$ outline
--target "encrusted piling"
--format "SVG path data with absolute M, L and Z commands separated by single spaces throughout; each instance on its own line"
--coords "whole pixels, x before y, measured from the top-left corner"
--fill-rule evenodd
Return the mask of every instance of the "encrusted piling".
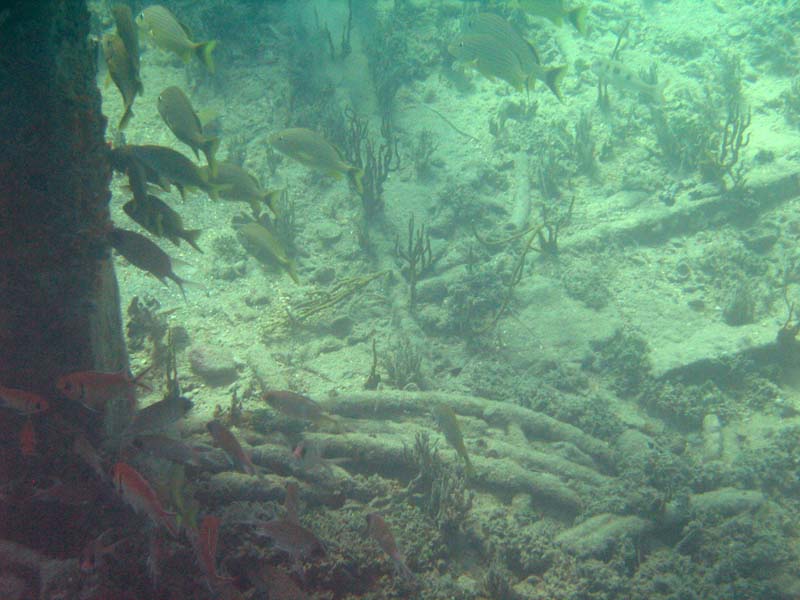
M 5 4 L 0 13 L 0 132 L 3 142 L 0 151 L 0 384 L 51 394 L 54 378 L 67 371 L 85 369 L 117 369 L 127 366 L 118 305 L 118 290 L 104 236 L 110 225 L 108 210 L 110 171 L 103 134 L 105 125 L 96 78 L 96 51 L 89 35 L 89 17 L 85 0 L 17 0 Z

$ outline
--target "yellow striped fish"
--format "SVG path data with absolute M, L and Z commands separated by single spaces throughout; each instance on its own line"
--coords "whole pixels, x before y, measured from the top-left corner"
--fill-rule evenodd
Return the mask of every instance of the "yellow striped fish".
M 276 132 L 269 137 L 270 144 L 280 152 L 307 166 L 320 170 L 335 177 L 348 176 L 360 194 L 363 190 L 362 180 L 363 171 L 346 161 L 339 150 L 321 135 L 313 131 L 302 128 L 290 128 Z
M 504 46 L 517 57 L 522 71 L 526 75 L 525 86 L 532 88 L 536 79 L 543 81 L 558 99 L 562 101 L 562 96 L 559 88 L 561 81 L 566 73 L 566 66 L 546 68 L 542 65 L 538 54 L 534 47 L 526 40 L 522 36 L 513 25 L 498 15 L 490 13 L 478 13 L 467 18 L 463 23 L 462 30 L 465 35 L 486 35 L 494 39 L 497 45 Z
M 514 89 L 521 91 L 527 87 L 529 75 L 524 70 L 518 58 L 508 46 L 500 43 L 492 36 L 484 34 L 469 34 L 460 36 L 448 46 L 448 51 L 457 59 L 472 66 L 483 75 L 491 80 L 498 78 L 510 84 Z

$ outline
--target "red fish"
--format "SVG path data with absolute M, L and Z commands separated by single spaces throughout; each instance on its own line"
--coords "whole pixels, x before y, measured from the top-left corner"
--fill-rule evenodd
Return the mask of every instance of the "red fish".
M 296 600 L 309 600 L 310 596 L 306 595 L 290 575 L 280 568 L 263 562 L 260 566 L 255 566 L 248 568 L 247 575 L 250 580 L 255 586 L 257 591 L 261 594 L 267 594 L 267 598 L 282 598 Z
M 333 475 L 332 465 L 346 462 L 350 460 L 344 457 L 338 458 L 324 458 L 323 455 L 324 448 L 322 443 L 313 443 L 303 440 L 295 448 L 292 453 L 298 467 L 302 470 L 309 473 L 321 472 L 327 475 Z
M 55 502 L 70 506 L 79 506 L 88 504 L 96 500 L 98 493 L 97 489 L 90 485 L 83 484 L 79 485 L 73 482 L 66 483 L 55 477 L 52 482 L 48 487 L 44 488 L 35 487 L 34 492 L 30 499 L 34 501 L 47 502 Z
M 79 434 L 74 440 L 72 450 L 78 457 L 82 459 L 85 464 L 91 468 L 101 481 L 106 481 L 108 478 L 107 470 L 103 463 L 103 461 L 97 451 L 88 440 L 87 438 Z
M 298 515 L 299 511 L 299 486 L 294 482 L 289 481 L 286 486 L 286 491 L 284 503 L 285 519 L 290 522 L 298 525 L 300 524 Z
M 305 443 L 301 441 L 294 449 L 292 453 L 294 458 L 298 461 L 301 461 L 304 457 L 306 453 L 306 448 Z
M 24 390 L 9 388 L 0 385 L 0 407 L 10 408 L 23 414 L 32 414 L 42 412 L 49 408 L 49 404 L 45 398 L 38 394 Z
M 28 417 L 20 432 L 20 448 L 21 452 L 24 457 L 31 457 L 37 454 L 36 450 L 37 438 L 35 430 L 33 426 L 32 420 Z
M 81 571 L 86 574 L 92 574 L 97 568 L 101 566 L 106 556 L 113 554 L 117 546 L 127 541 L 130 538 L 124 537 L 112 542 L 115 533 L 117 533 L 114 528 L 110 528 L 88 543 L 82 550 L 79 559 L 79 567 Z
M 179 536 L 174 518 L 174 514 L 165 510 L 156 494 L 147 481 L 136 469 L 123 462 L 117 462 L 113 470 L 113 480 L 116 488 L 121 497 L 137 512 L 144 512 L 156 523 L 163 525 L 175 537 Z
M 217 420 L 212 420 L 207 424 L 207 428 L 213 439 L 214 445 L 222 449 L 227 455 L 233 465 L 245 473 L 252 475 L 256 475 L 256 468 L 232 432 Z
M 147 572 L 151 582 L 155 588 L 158 588 L 162 577 L 162 567 L 168 559 L 168 552 L 164 545 L 161 534 L 159 530 L 152 530 L 149 536 L 149 549 L 146 561 Z
M 396 544 L 393 534 L 384 520 L 378 513 L 374 512 L 366 516 L 368 527 L 368 533 L 379 545 L 382 549 L 393 561 L 397 570 L 406 580 L 414 580 L 415 576 L 405 564 L 404 560 Z
M 94 371 L 81 371 L 62 376 L 57 382 L 56 386 L 58 390 L 64 397 L 82 404 L 93 411 L 102 412 L 109 401 L 122 397 L 127 398 L 131 406 L 135 407 L 136 401 L 135 390 L 137 386 L 151 391 L 150 387 L 139 381 L 151 368 L 150 366 L 134 378 L 128 373 L 124 371 L 110 373 Z
M 195 535 L 190 535 L 190 539 L 194 548 L 197 558 L 203 569 L 212 592 L 216 590 L 220 585 L 233 581 L 232 578 L 221 576 L 217 573 L 216 566 L 216 560 L 218 536 L 220 521 L 218 517 L 211 515 L 206 515 L 202 521 Z

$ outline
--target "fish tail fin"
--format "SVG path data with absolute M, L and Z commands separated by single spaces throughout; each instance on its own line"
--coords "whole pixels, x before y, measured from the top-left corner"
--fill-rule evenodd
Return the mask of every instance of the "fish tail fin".
M 564 101 L 560 89 L 560 85 L 567 72 L 567 65 L 564 66 L 556 67 L 546 70 L 544 79 L 547 86 L 560 101 Z
M 219 192 L 230 187 L 222 184 L 215 184 L 211 182 L 212 178 L 210 164 L 208 169 L 199 169 L 200 178 L 203 180 L 204 185 L 202 188 L 212 200 L 217 200 Z M 183 199 L 185 199 L 182 194 Z
M 167 276 L 174 281 L 178 286 L 181 292 L 185 302 L 188 302 L 185 292 L 184 284 L 189 284 L 192 283 L 184 279 L 173 273 Z
M 567 17 L 572 24 L 581 35 L 585 35 L 587 30 L 586 23 L 586 18 L 588 14 L 588 5 L 584 5 L 568 12 Z
M 118 127 L 118 131 L 123 131 L 134 114 L 132 110 L 132 105 L 127 105 L 125 110 L 119 122 Z
M 258 220 L 261 213 L 261 205 L 256 198 L 249 198 L 248 202 L 251 208 L 251 210 L 255 218 Z
M 179 538 L 179 530 L 175 514 L 165 511 L 159 516 L 159 520 L 161 524 L 165 527 L 174 538 Z
M 465 473 L 468 480 L 475 480 L 475 473 L 474 468 L 469 457 L 465 454 L 464 458 L 465 462 Z
M 202 234 L 202 230 L 198 229 L 192 230 L 185 230 L 183 233 L 183 239 L 189 244 L 196 250 L 201 253 L 203 252 L 196 243 L 198 238 Z
M 364 171 L 357 167 L 352 167 L 348 172 L 349 179 L 355 187 L 360 196 L 364 193 L 363 183 Z
M 529 100 L 530 93 L 535 90 L 535 86 L 536 78 L 535 74 L 531 74 L 526 77 L 525 82 L 525 87 L 526 95 Z
M 229 184 L 221 184 L 209 183 L 204 191 L 205 191 L 212 200 L 218 200 L 220 195 L 229 192 L 233 189 L 233 186 Z
M 140 387 L 152 393 L 152 388 L 148 385 L 142 382 L 142 378 L 148 374 L 152 370 L 153 366 L 152 364 L 144 369 L 130 381 L 133 386 Z
M 665 81 L 657 84 L 653 95 L 653 99 L 660 105 L 665 104 L 666 100 L 664 94 L 665 89 L 669 83 L 669 81 Z
M 286 266 L 286 270 L 288 274 L 295 284 L 300 285 L 300 281 L 295 268 L 294 262 L 290 261 Z
M 195 45 L 195 51 L 198 57 L 208 70 L 210 74 L 215 74 L 215 65 L 213 59 L 212 53 L 217 45 L 217 40 L 209 40 L 211 41 L 202 42 Z
M 318 418 L 315 424 L 318 427 L 322 425 L 326 425 L 330 427 L 335 433 L 343 433 L 346 431 L 339 419 L 331 415 L 323 413 Z
M 206 139 L 202 146 L 202 150 L 206 158 L 209 168 L 211 180 L 217 178 L 218 170 L 215 155 L 220 145 L 220 141 L 218 137 L 211 137 Z
M 278 215 L 278 208 L 277 208 L 279 200 L 281 199 L 286 192 L 286 188 L 281 188 L 277 189 L 264 191 L 263 200 L 275 217 L 279 216 Z
M 213 184 L 208 187 L 206 191 L 210 199 L 214 200 L 218 200 L 219 196 L 220 189 L 224 189 L 224 186 L 218 186 Z
M 411 582 L 415 582 L 417 579 L 413 572 L 409 568 L 401 558 L 402 557 L 398 557 L 393 559 L 397 570 L 405 580 Z

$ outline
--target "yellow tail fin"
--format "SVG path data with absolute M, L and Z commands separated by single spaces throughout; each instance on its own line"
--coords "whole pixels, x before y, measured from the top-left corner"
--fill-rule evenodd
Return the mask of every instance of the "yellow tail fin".
M 364 174 L 363 170 L 353 167 L 348 173 L 350 180 L 355 187 L 359 195 L 363 195 L 364 191 L 363 184 L 363 178 Z
M 220 141 L 218 137 L 212 137 L 206 139 L 202 147 L 202 150 L 206 158 L 208 164 L 210 175 L 210 179 L 212 180 L 216 178 L 218 173 L 217 164 L 215 158 L 215 154 L 219 147 Z
M 564 101 L 560 89 L 561 83 L 567 71 L 567 66 L 561 66 L 548 69 L 545 73 L 545 82 L 548 87 L 559 100 L 560 101 Z
M 212 53 L 218 43 L 217 40 L 210 40 L 212 41 L 202 42 L 195 45 L 195 51 L 198 57 L 203 63 L 211 74 L 215 74 L 215 65 L 213 60 Z
M 585 35 L 587 30 L 586 23 L 586 19 L 588 12 L 588 6 L 585 5 L 569 11 L 568 16 L 569 20 L 581 35 Z

